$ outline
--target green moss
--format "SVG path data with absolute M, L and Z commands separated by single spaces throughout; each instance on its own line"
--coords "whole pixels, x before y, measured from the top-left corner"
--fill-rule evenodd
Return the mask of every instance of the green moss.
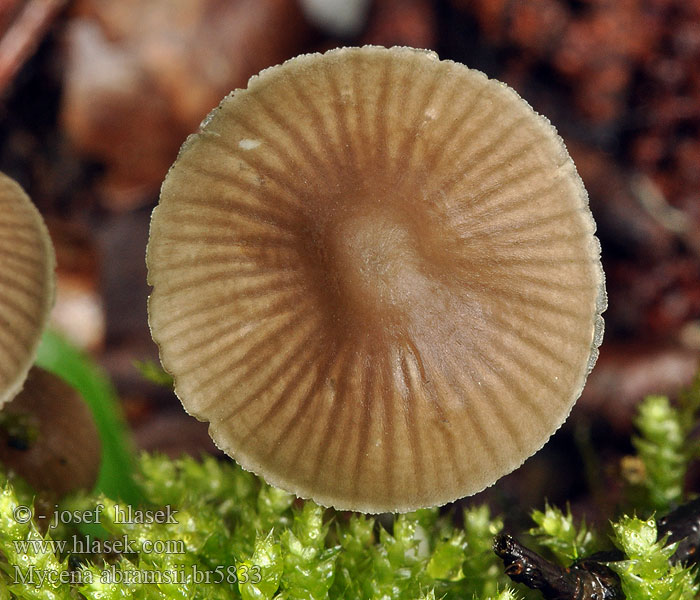
M 67 561 L 56 554 L 50 547 L 45 547 L 45 542 L 50 544 L 51 538 L 48 534 L 43 536 L 31 516 L 30 505 L 27 498 L 20 499 L 11 484 L 5 480 L 0 486 L 0 568 L 2 572 L 0 589 L 3 593 L 2 597 L 14 597 L 35 600 L 67 600 L 71 598 L 71 590 L 67 582 Z
M 643 468 L 643 477 L 642 481 L 630 486 L 629 495 L 635 509 L 645 514 L 651 514 L 655 511 L 662 513 L 668 511 L 672 506 L 682 502 L 684 497 L 684 479 L 690 461 L 699 456 L 697 439 L 693 439 L 690 435 L 696 424 L 700 407 L 700 374 L 698 374 L 692 386 L 681 395 L 677 405 L 672 405 L 667 397 L 661 396 L 649 396 L 640 405 L 634 422 L 639 432 L 632 440 Z
M 500 519 L 492 519 L 486 507 L 466 510 L 462 529 L 452 526 L 452 515 L 441 516 L 433 509 L 400 516 L 385 526 L 372 517 L 324 510 L 312 502 L 297 504 L 290 495 L 266 485 L 231 462 L 207 457 L 200 462 L 187 457 L 176 461 L 158 455 L 143 455 L 139 461 L 145 504 L 130 508 L 101 494 L 72 496 L 57 508 L 66 515 L 98 514 L 106 536 L 100 541 L 83 532 L 76 518 L 41 535 L 37 524 L 51 522 L 52 514 L 21 524 L 16 521 L 17 508 L 31 501 L 25 496 L 18 498 L 11 483 L 5 480 L 0 508 L 1 529 L 0 558 L 1 584 L 18 598 L 67 598 L 79 591 L 88 599 L 107 600 L 125 597 L 150 598 L 243 598 L 247 599 L 400 598 L 507 598 L 507 581 L 491 548 L 493 537 L 501 528 Z M 15 584 L 15 565 L 63 576 L 65 582 L 52 587 L 38 580 L 36 586 Z M 16 541 L 29 539 L 46 542 L 17 551 Z M 78 569 L 69 571 L 71 562 Z
M 624 517 L 613 524 L 614 535 L 613 540 L 626 556 L 627 560 L 608 564 L 620 575 L 624 593 L 629 600 L 679 599 L 677 600 L 695 598 L 700 589 L 694 579 L 694 574 L 691 570 L 678 565 L 672 566 L 669 560 L 675 549 L 674 545 L 667 547 L 657 541 L 657 531 L 654 519 L 643 520 L 633 517 Z
M 661 396 L 649 396 L 641 405 L 635 423 L 642 435 L 633 439 L 634 445 L 645 466 L 646 478 L 644 482 L 650 507 L 664 511 L 673 504 L 681 501 L 683 493 L 683 481 L 689 457 L 685 447 L 685 437 L 679 413 L 671 407 L 668 398 Z
M 589 555 L 601 549 L 601 544 L 597 536 L 583 523 L 576 527 L 569 509 L 565 514 L 558 508 L 546 505 L 544 512 L 536 510 L 532 512 L 532 520 L 538 525 L 530 530 L 530 534 L 536 537 L 541 547 L 548 548 L 561 563 L 567 565 L 581 558 Z
M 100 507 L 99 516 L 107 537 L 93 543 L 89 552 L 75 553 L 75 543 L 91 540 L 75 522 L 40 533 L 38 518 L 19 524 L 17 509 L 31 500 L 25 495 L 17 496 L 13 485 L 5 480 L 0 497 L 0 589 L 5 597 L 58 599 L 75 597 L 77 591 L 90 600 L 111 600 L 121 598 L 167 599 L 241 598 L 248 600 L 277 599 L 472 599 L 509 600 L 530 592 L 514 591 L 491 547 L 494 535 L 502 530 L 502 522 L 482 506 L 465 510 L 462 527 L 454 527 L 454 514 L 440 515 L 436 509 L 398 516 L 387 526 L 370 517 L 325 510 L 311 502 L 297 504 L 290 495 L 270 487 L 232 463 L 211 458 L 171 460 L 163 456 L 143 455 L 139 462 L 146 503 L 132 509 L 102 495 L 73 496 L 58 507 L 74 515 Z M 668 559 L 673 550 L 656 543 L 655 521 L 624 517 L 613 523 L 614 542 L 626 555 L 625 561 L 610 564 L 620 574 L 628 600 L 655 598 L 692 598 L 697 591 L 691 571 L 670 565 Z M 575 525 L 570 514 L 549 506 L 533 513 L 535 538 L 564 564 L 600 549 L 599 538 L 584 525 Z M 18 574 L 34 571 L 36 578 L 23 584 Z M 31 540 L 43 543 L 24 545 L 15 543 Z M 51 543 L 63 542 L 65 546 L 52 548 Z M 39 573 L 52 574 L 40 582 Z
M 503 530 L 503 521 L 484 506 L 470 507 L 460 515 L 435 509 L 378 518 L 327 510 L 271 487 L 228 460 L 182 458 L 174 461 L 163 456 L 144 454 L 125 467 L 117 465 L 96 491 L 64 499 L 57 510 L 68 522 L 46 529 L 53 514 L 36 514 L 25 523 L 23 507 L 33 507 L 32 492 L 20 481 L 0 476 L 0 598 L 116 600 L 120 598 L 286 600 L 298 599 L 507 600 L 540 595 L 510 582 L 492 548 L 494 536 Z M 624 554 L 624 559 L 609 565 L 619 573 L 628 600 L 694 598 L 698 592 L 694 571 L 669 564 L 674 549 L 657 542 L 654 515 L 645 520 L 626 516 L 611 520 L 611 533 L 595 531 L 583 523 L 576 524 L 570 512 L 547 506 L 532 513 L 534 548 L 564 565 L 610 546 L 608 537 Z M 635 444 L 645 471 L 639 511 L 663 510 L 683 499 L 683 480 L 689 461 L 697 455 L 697 447 L 688 441 L 700 401 L 700 383 L 675 407 L 664 398 L 650 397 L 640 406 Z M 54 369 L 68 368 L 96 403 L 102 393 L 113 399 L 110 385 L 82 358 L 75 354 L 67 366 L 55 357 Z M 113 445 L 109 461 L 129 451 L 120 420 L 109 415 L 101 423 Z M 120 473 L 138 500 L 129 506 L 115 487 Z M 84 514 L 99 514 L 100 527 L 78 522 Z

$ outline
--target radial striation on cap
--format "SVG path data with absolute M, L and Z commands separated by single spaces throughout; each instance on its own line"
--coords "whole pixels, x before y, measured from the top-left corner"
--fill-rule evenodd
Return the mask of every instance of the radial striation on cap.
M 208 422 L 215 443 L 242 465 L 276 485 L 326 505 L 369 512 L 402 511 L 441 504 L 482 490 L 537 451 L 568 416 L 596 359 L 603 332 L 604 280 L 585 189 L 565 148 L 552 126 L 506 85 L 432 53 L 405 48 L 364 47 L 298 57 L 252 78 L 247 89 L 231 93 L 186 142 L 167 176 L 152 221 L 147 261 L 152 292 L 149 308 L 152 333 L 187 412 Z
M 0 407 L 19 392 L 33 362 L 42 332 L 47 323 L 54 298 L 55 276 L 55 261 L 53 247 L 43 220 L 29 198 L 16 182 L 0 172 Z

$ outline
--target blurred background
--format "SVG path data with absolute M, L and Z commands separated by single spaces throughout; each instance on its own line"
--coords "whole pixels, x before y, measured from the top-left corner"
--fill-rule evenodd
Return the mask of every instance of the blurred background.
M 402 45 L 435 49 L 443 59 L 456 60 L 510 84 L 539 112 L 550 118 L 564 139 L 587 187 L 602 246 L 609 298 L 605 339 L 598 364 L 569 421 L 540 454 L 485 494 L 495 503 L 542 507 L 543 496 L 558 504 L 570 499 L 575 510 L 590 512 L 592 504 L 612 504 L 625 476 L 619 459 L 631 450 L 634 407 L 646 393 L 675 394 L 692 380 L 700 358 L 700 0 L 0 0 L 0 170 L 20 181 L 44 215 L 56 247 L 58 262 L 58 295 L 52 326 L 95 357 L 113 378 L 138 447 L 172 454 L 214 452 L 206 426 L 187 416 L 170 390 L 145 380 L 134 361 L 158 361 L 147 325 L 145 251 L 150 217 L 161 182 L 181 143 L 223 96 L 260 70 L 296 55 L 343 45 Z M 700 492 L 700 477 L 688 483 Z

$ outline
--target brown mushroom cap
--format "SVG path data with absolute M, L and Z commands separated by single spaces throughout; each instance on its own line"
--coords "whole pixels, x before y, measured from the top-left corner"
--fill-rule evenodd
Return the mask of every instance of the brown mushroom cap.
M 30 371 L 22 391 L 4 407 L 0 415 L 0 462 L 21 476 L 37 490 L 49 490 L 60 496 L 78 489 L 91 489 L 96 482 L 100 466 L 101 450 L 99 435 L 91 412 L 78 393 L 56 376 L 34 366 Z
M 603 328 L 604 280 L 586 192 L 564 145 L 551 125 L 507 86 L 427 51 L 365 47 L 297 57 L 250 80 L 248 89 L 231 93 L 186 142 L 166 179 L 152 221 L 148 255 L 151 327 L 165 368 L 174 375 L 177 393 L 189 413 L 210 423 L 210 433 L 220 448 L 269 482 L 326 505 L 369 512 L 400 511 L 441 504 L 482 490 L 538 450 L 567 417 L 596 359 Z
M 0 172 L 0 407 L 18 393 L 34 359 L 42 332 L 47 323 L 54 298 L 54 275 L 55 261 L 53 247 L 42 218 L 28 197 L 18 184 Z

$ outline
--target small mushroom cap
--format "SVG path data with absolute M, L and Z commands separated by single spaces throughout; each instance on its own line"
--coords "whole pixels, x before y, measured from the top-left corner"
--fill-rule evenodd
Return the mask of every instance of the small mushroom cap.
M 4 174 L 0 173 L 0 407 L 18 393 L 34 360 L 41 335 L 47 323 L 54 299 L 55 279 L 55 261 L 53 247 L 43 220 L 29 198 L 19 185 Z
M 90 410 L 76 391 L 56 376 L 34 366 L 30 371 L 22 391 L 4 407 L 0 415 L 0 462 L 23 478 L 36 490 L 49 490 L 60 496 L 79 489 L 91 489 L 96 483 L 100 465 L 101 447 L 98 431 Z
M 604 280 L 586 192 L 564 145 L 551 125 L 507 86 L 432 53 L 405 48 L 364 47 L 298 57 L 252 78 L 247 89 L 230 94 L 186 142 L 163 184 L 159 206 L 154 211 L 147 259 L 152 293 L 149 310 L 152 333 L 186 410 L 209 425 L 214 442 L 242 465 L 276 485 L 326 505 L 369 512 L 402 511 L 441 504 L 482 490 L 538 450 L 567 417 L 598 354 L 605 303 Z

